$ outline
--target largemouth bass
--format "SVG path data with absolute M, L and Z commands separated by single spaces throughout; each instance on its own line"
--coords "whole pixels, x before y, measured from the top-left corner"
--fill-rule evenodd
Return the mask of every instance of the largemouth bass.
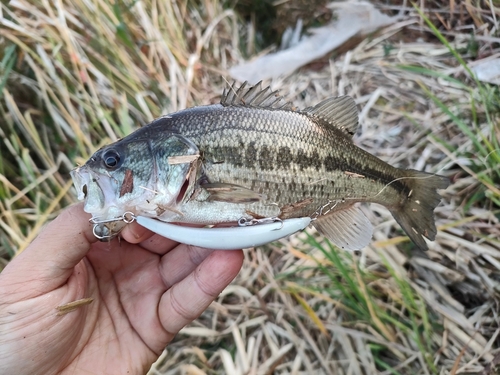
M 310 216 L 317 230 L 339 247 L 349 250 L 361 249 L 370 242 L 373 230 L 370 222 L 355 203 L 372 202 L 386 206 L 409 237 L 421 249 L 428 249 L 424 237 L 434 241 L 436 233 L 433 211 L 441 200 L 437 190 L 446 188 L 450 182 L 446 177 L 408 169 L 395 168 L 355 145 L 351 139 L 358 129 L 358 113 L 354 100 L 347 96 L 326 99 L 315 106 L 300 110 L 295 109 L 269 88 L 262 89 L 260 84 L 249 88 L 244 84 L 238 87 L 234 84 L 223 92 L 220 104 L 195 107 L 161 117 L 124 138 L 99 150 L 82 166 L 71 172 L 80 199 L 85 199 L 85 210 L 101 222 L 120 217 L 126 212 L 156 218 L 168 222 L 212 224 L 267 218 L 283 219 Z M 111 235 L 118 233 L 122 225 L 107 226 Z

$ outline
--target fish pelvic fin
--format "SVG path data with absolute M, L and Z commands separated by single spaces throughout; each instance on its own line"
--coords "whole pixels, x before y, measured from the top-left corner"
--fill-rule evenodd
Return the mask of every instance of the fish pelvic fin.
M 450 182 L 447 177 L 414 170 L 403 170 L 404 174 L 410 179 L 404 179 L 404 183 L 409 187 L 409 191 L 398 207 L 389 208 L 394 218 L 403 229 L 410 239 L 422 250 L 427 250 L 428 246 L 423 237 L 425 237 L 434 242 L 437 232 L 434 217 L 434 210 L 441 201 L 441 197 L 437 190 L 447 188 Z
M 313 226 L 322 234 L 326 236 L 330 241 L 338 247 L 344 250 L 360 250 L 369 244 L 371 240 L 373 231 L 372 225 L 368 219 L 363 213 L 360 208 L 352 205 L 345 208 L 339 209 L 318 218 L 312 222 Z

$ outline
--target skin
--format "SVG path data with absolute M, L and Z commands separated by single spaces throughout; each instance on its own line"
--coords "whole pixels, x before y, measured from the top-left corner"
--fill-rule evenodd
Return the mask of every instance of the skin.
M 198 317 L 233 279 L 241 268 L 243 256 L 241 251 L 216 251 L 186 246 L 153 234 L 136 224 L 128 225 L 122 233 L 122 239 L 106 243 L 98 242 L 93 235 L 88 214 L 84 213 L 81 203 L 65 210 L 41 232 L 29 247 L 10 262 L 0 275 L 0 374 L 144 374 L 180 329 Z M 64 315 L 58 315 L 57 307 L 82 298 L 92 298 L 93 302 Z

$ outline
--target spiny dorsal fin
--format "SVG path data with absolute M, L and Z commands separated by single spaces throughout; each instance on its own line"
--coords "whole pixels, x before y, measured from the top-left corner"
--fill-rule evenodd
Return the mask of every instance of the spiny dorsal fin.
M 284 100 L 278 93 L 278 91 L 272 91 L 269 86 L 263 89 L 262 88 L 262 81 L 249 88 L 246 87 L 248 82 L 244 82 L 241 86 L 237 86 L 236 82 L 233 82 L 229 87 L 225 88 L 221 98 L 220 104 L 224 106 L 233 106 L 256 107 L 269 109 L 292 110 L 292 105 Z
M 326 99 L 313 107 L 308 107 L 303 111 L 311 114 L 324 121 L 326 126 L 332 126 L 346 133 L 350 138 L 357 132 L 359 123 L 358 122 L 358 112 L 354 99 L 348 96 L 341 96 L 339 97 Z

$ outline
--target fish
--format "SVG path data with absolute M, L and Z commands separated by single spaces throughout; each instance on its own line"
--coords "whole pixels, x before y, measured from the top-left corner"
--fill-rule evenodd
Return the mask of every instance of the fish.
M 315 228 L 338 247 L 347 250 L 360 250 L 371 242 L 373 226 L 359 206 L 363 202 L 381 204 L 388 209 L 407 235 L 420 250 L 429 249 L 425 238 L 434 241 L 437 233 L 433 212 L 442 199 L 438 191 L 450 185 L 448 177 L 415 170 L 396 168 L 354 144 L 353 137 L 359 130 L 358 110 L 354 99 L 348 96 L 330 97 L 315 105 L 301 110 L 294 107 L 270 87 L 263 88 L 261 83 L 251 86 L 246 82 L 240 85 L 230 84 L 222 93 L 220 103 L 190 108 L 162 116 L 125 137 L 96 151 L 86 163 L 70 172 L 79 198 L 85 201 L 84 210 L 92 215 L 94 222 L 107 224 L 101 230 L 103 237 L 114 237 L 125 224 L 120 219 L 127 213 L 155 218 L 167 222 L 208 225 L 249 222 L 273 218 L 280 220 L 309 216 Z

